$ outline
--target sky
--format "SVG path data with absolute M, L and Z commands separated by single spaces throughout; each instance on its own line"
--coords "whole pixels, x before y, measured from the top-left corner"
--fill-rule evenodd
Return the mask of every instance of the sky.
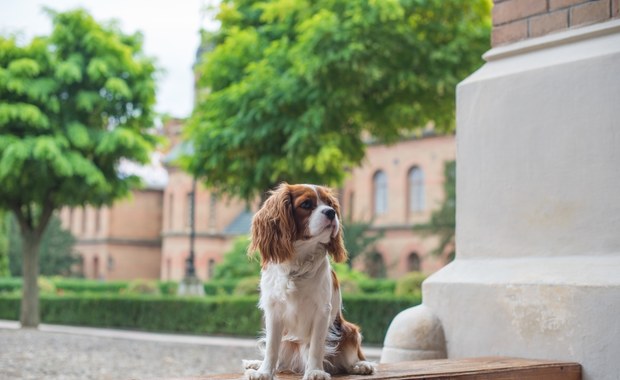
M 144 49 L 147 55 L 155 57 L 159 67 L 165 71 L 159 75 L 158 82 L 156 111 L 183 118 L 190 115 L 193 102 L 193 75 L 192 68 L 199 43 L 199 31 L 201 27 L 212 30 L 218 27 L 202 10 L 207 6 L 215 4 L 215 0 L 0 0 L 0 34 L 19 32 L 28 42 L 33 36 L 50 34 L 52 25 L 49 18 L 42 10 L 44 6 L 59 11 L 63 11 L 80 7 L 89 11 L 97 21 L 119 20 L 121 29 L 126 33 L 141 31 L 144 35 Z

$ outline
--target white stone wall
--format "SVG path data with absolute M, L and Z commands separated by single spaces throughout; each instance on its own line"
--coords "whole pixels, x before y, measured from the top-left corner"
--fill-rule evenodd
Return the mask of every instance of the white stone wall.
M 449 358 L 496 355 L 577 361 L 584 366 L 584 379 L 618 379 L 620 375 L 620 21 L 616 20 L 493 49 L 485 57 L 488 63 L 459 85 L 457 93 L 457 259 L 424 283 L 424 304 L 442 321 Z

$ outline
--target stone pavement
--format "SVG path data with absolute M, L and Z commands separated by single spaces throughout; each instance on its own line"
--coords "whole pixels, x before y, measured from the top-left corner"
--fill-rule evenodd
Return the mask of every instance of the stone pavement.
M 248 339 L 153 333 L 130 331 L 41 324 L 39 329 L 20 329 L 17 322 L 0 320 L 0 379 L 9 379 L 38 380 L 42 379 L 75 380 L 95 380 L 143 379 L 169 377 L 198 376 L 221 373 L 241 373 L 241 359 L 260 359 L 255 340 Z M 378 360 L 381 349 L 373 348 L 364 348 L 369 360 Z

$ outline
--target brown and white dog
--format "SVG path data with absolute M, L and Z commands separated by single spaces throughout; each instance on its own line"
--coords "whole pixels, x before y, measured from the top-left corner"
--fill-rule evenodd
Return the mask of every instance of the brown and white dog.
M 328 188 L 314 185 L 291 185 L 284 183 L 272 192 L 252 220 L 252 239 L 249 252 L 260 251 L 262 265 L 260 307 L 263 311 L 265 320 L 264 360 L 244 360 L 245 374 L 251 380 L 273 379 L 275 372 L 304 373 L 304 380 L 330 380 L 330 374 L 342 373 L 357 374 L 374 374 L 374 364 L 366 361 L 361 349 L 361 335 L 357 326 L 344 320 L 341 311 L 341 296 L 337 278 L 330 265 L 329 254 L 337 262 L 345 262 L 347 255 L 343 242 L 339 203 Z

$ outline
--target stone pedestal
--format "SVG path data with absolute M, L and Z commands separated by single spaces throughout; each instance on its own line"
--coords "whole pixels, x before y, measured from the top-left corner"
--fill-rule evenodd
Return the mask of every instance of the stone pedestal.
M 198 277 L 194 276 L 186 276 L 181 281 L 177 290 L 177 294 L 181 296 L 203 296 L 205 295 L 203 283 Z
M 486 64 L 459 85 L 457 92 L 457 254 L 454 262 L 428 279 L 423 286 L 423 302 L 442 323 L 449 358 L 496 355 L 574 361 L 583 364 L 583 379 L 616 379 L 620 371 L 620 192 L 620 19 L 495 48 L 485 54 Z

